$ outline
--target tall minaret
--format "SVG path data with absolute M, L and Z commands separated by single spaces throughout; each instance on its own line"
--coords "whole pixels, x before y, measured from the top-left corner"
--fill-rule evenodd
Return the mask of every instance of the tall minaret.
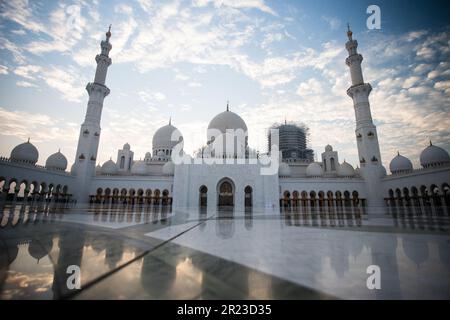
M 111 26 L 110 26 L 105 40 L 101 41 L 101 53 L 96 56 L 97 66 L 94 81 L 87 84 L 86 89 L 89 95 L 85 120 L 81 126 L 78 144 L 75 161 L 75 170 L 77 178 L 77 192 L 76 197 L 79 202 L 87 201 L 90 182 L 95 173 L 95 169 L 101 129 L 100 124 L 104 98 L 111 92 L 105 83 L 108 67 L 111 65 L 112 61 L 109 55 L 112 46 L 109 41 L 111 36 Z
M 376 127 L 373 122 L 371 114 L 369 99 L 369 95 L 372 89 L 370 84 L 364 82 L 361 64 L 363 60 L 362 55 L 357 52 L 358 42 L 352 39 L 352 32 L 348 26 L 347 36 L 349 40 L 345 45 L 349 55 L 346 59 L 346 63 L 350 70 L 352 84 L 346 92 L 353 100 L 356 122 L 356 129 L 355 131 L 360 164 L 361 168 L 361 173 L 366 181 L 370 207 L 377 207 L 384 209 L 383 195 L 380 186 L 381 182 L 380 180 L 385 171 L 382 165 L 377 133 Z

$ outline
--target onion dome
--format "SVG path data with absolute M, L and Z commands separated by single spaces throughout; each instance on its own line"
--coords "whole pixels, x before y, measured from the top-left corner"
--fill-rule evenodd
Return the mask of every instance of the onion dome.
M 423 150 L 420 156 L 420 161 L 421 165 L 425 168 L 435 166 L 437 166 L 450 163 L 450 157 L 447 151 L 441 148 L 434 145 L 433 145 L 430 140 L 430 145 Z
M 325 150 L 326 152 L 330 152 L 334 150 L 333 149 L 332 146 L 328 144 L 327 146 L 326 144 Z
M 215 116 L 210 122 L 207 129 L 215 129 L 219 130 L 225 134 L 227 129 L 235 129 L 233 130 L 241 129 L 245 132 L 247 131 L 247 127 L 245 122 L 240 116 L 233 112 L 227 110 Z
M 135 161 L 131 168 L 131 173 L 134 175 L 146 175 L 147 173 L 147 166 L 145 162 L 141 160 L 137 161 Z
M 412 171 L 413 167 L 412 163 L 408 158 L 403 156 L 398 152 L 397 156 L 394 157 L 391 161 L 389 167 L 390 170 L 392 174 Z
M 166 163 L 165 163 L 162 169 L 163 174 L 166 175 L 170 175 L 170 176 L 174 175 L 175 168 L 175 164 L 171 161 L 170 161 Z
M 338 166 L 338 176 L 343 177 L 351 177 L 355 175 L 355 171 L 353 167 L 348 163 L 344 160 L 344 162 Z
M 207 140 L 209 143 L 213 137 L 216 138 L 218 134 L 217 134 L 216 130 L 223 134 L 226 134 L 227 130 L 231 130 L 235 131 L 241 129 L 246 137 L 247 135 L 247 127 L 245 122 L 240 116 L 233 112 L 229 111 L 228 105 L 227 103 L 227 107 L 226 111 L 220 113 L 213 118 L 208 125 Z
M 283 177 L 287 177 L 291 175 L 291 171 L 290 167 L 287 163 L 283 162 L 279 164 L 278 172 L 279 176 Z
M 180 132 L 180 137 L 178 141 L 172 141 L 172 136 L 174 132 L 178 129 L 169 122 L 169 124 L 162 127 L 158 129 L 155 133 L 153 137 L 152 146 L 153 144 L 153 150 L 158 149 L 173 149 L 173 147 L 179 143 L 183 139 Z
M 26 163 L 35 165 L 38 160 L 39 153 L 37 149 L 34 145 L 30 143 L 28 138 L 28 141 L 24 143 L 17 145 L 11 152 L 10 159 L 13 161 Z
M 68 162 L 66 157 L 58 150 L 59 151 L 51 155 L 47 158 L 45 167 L 48 169 L 52 170 L 56 170 L 65 171 L 67 167 Z
M 313 162 L 308 165 L 306 169 L 306 175 L 309 177 L 319 177 L 323 176 L 323 170 L 321 166 L 316 162 Z
M 110 159 L 103 164 L 102 167 L 101 171 L 103 175 L 114 175 L 118 173 L 118 169 L 117 166 L 114 161 L 111 160 L 113 159 Z
M 130 144 L 126 143 L 123 145 L 123 150 L 125 150 L 129 151 L 130 149 Z

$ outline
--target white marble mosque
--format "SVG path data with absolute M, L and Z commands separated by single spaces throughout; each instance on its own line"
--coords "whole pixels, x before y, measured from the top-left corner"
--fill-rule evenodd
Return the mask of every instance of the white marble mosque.
M 101 118 L 104 100 L 111 90 L 106 85 L 107 71 L 112 62 L 109 53 L 111 49 L 111 29 L 106 34 L 106 39 L 101 42 L 101 53 L 96 56 L 97 67 L 94 80 L 86 86 L 89 98 L 85 119 L 81 126 L 75 160 L 69 172 L 67 158 L 59 151 L 48 157 L 44 166 L 38 166 L 39 152 L 30 140 L 16 146 L 8 157 L 0 157 L 0 187 L 2 199 L 8 201 L 24 201 L 33 205 L 41 202 L 70 203 L 124 203 L 156 205 L 169 205 L 174 209 L 227 206 L 243 211 L 245 207 L 253 207 L 264 212 L 276 212 L 283 208 L 299 207 L 308 210 L 337 210 L 344 207 L 366 214 L 389 211 L 407 207 L 418 212 L 448 212 L 450 205 L 450 158 L 447 151 L 431 143 L 424 148 L 420 156 L 421 168 L 414 168 L 410 160 L 399 153 L 390 161 L 388 174 L 382 164 L 377 129 L 372 120 L 369 99 L 372 86 L 364 81 L 361 64 L 364 58 L 357 51 L 358 44 L 349 28 L 346 46 L 349 55 L 345 62 L 350 69 L 351 85 L 346 94 L 352 99 L 355 112 L 355 135 L 360 163 L 356 168 L 345 161 L 339 162 L 338 152 L 329 145 L 325 146 L 319 163 L 311 160 L 289 161 L 278 156 L 278 152 L 272 150 L 270 154 L 257 154 L 248 145 L 247 126 L 241 117 L 227 108 L 211 120 L 202 152 L 192 157 L 182 152 L 183 139 L 181 134 L 171 122 L 157 130 L 153 138 L 151 151 L 147 152 L 143 160 L 136 160 L 131 144 L 125 143 L 117 153 L 117 158 L 96 166 L 98 149 L 101 135 Z M 262 173 L 274 164 L 279 168 L 268 173 Z M 217 148 L 217 141 L 223 141 L 224 148 Z M 230 137 L 230 129 L 240 133 Z
M 440 299 L 450 299 L 450 156 L 444 149 L 432 144 L 425 146 L 420 156 L 421 168 L 414 168 L 410 160 L 398 153 L 390 162 L 388 174 L 382 164 L 376 128 L 372 120 L 369 101 L 371 86 L 364 81 L 361 67 L 362 57 L 357 51 L 357 43 L 348 29 L 347 58 L 352 84 L 347 93 L 353 100 L 356 123 L 355 134 L 360 162 L 356 168 L 345 161 L 340 162 L 338 151 L 326 145 L 320 162 L 315 162 L 299 128 L 286 123 L 268 136 L 270 153 L 260 154 L 249 146 L 246 122 L 228 107 L 210 121 L 203 146 L 193 157 L 183 152 L 183 137 L 171 121 L 154 133 L 151 149 L 142 160 L 136 160 L 132 147 L 124 141 L 115 158 L 96 166 L 101 133 L 100 125 L 104 99 L 110 91 L 105 82 L 112 48 L 110 29 L 96 58 L 97 68 L 94 81 L 86 86 L 89 98 L 85 120 L 81 126 L 76 157 L 69 172 L 67 158 L 59 151 L 48 157 L 44 166 L 36 165 L 40 154 L 30 140 L 15 147 L 9 157 L 0 158 L 0 300 L 17 299 Z M 374 265 L 381 270 L 380 288 L 374 290 L 367 286 L 367 268 Z M 67 270 L 78 265 L 82 273 L 80 290 L 66 286 L 71 275 Z M 284 150 L 282 141 L 301 143 L 304 153 L 300 158 L 293 155 L 298 151 Z

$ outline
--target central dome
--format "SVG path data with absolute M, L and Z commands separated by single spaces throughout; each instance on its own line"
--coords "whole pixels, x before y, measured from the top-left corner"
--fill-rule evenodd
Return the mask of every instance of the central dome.
M 234 130 L 242 129 L 247 134 L 247 127 L 244 121 L 240 116 L 233 112 L 227 110 L 215 116 L 210 122 L 208 126 L 208 130 L 213 129 L 219 130 L 221 133 L 225 134 L 227 129 Z
M 170 123 L 169 124 L 162 127 L 157 130 L 154 135 L 153 138 L 152 145 L 153 143 L 153 150 L 160 149 L 171 149 L 181 141 L 182 139 L 181 132 L 179 141 L 172 141 L 172 134 L 178 129 Z

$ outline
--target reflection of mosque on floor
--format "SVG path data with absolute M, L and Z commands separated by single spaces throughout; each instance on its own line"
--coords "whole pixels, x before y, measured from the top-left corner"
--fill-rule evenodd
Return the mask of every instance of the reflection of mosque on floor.
M 74 293 L 65 286 L 68 275 L 66 271 L 69 265 L 87 266 L 83 260 L 88 253 L 87 249 L 91 248 L 98 257 L 104 255 L 104 263 L 108 271 L 118 267 L 123 258 L 126 245 L 123 239 L 107 237 L 92 230 L 80 230 L 76 232 L 54 231 L 38 240 L 33 235 L 33 229 L 25 225 L 17 225 L 21 230 L 22 238 L 8 239 L 0 242 L 0 291 L 6 279 L 9 267 L 18 257 L 19 246 L 27 246 L 25 252 L 35 260 L 37 266 L 47 255 L 54 266 L 52 292 L 55 299 L 61 298 Z M 256 293 L 251 290 L 258 290 L 268 297 L 283 296 L 283 287 L 277 288 L 276 279 L 266 278 L 264 284 L 254 284 L 254 278 L 259 276 L 251 269 L 244 268 L 242 272 L 236 272 L 234 263 L 219 258 L 211 260 L 205 259 L 203 253 L 178 246 L 169 246 L 156 257 L 152 255 L 144 256 L 139 277 L 142 285 L 150 297 L 156 298 L 169 297 L 174 294 L 172 290 L 177 277 L 192 277 L 190 281 L 183 279 L 183 285 L 195 280 L 200 286 L 197 298 L 206 297 L 218 279 L 231 286 L 235 285 L 242 288 L 243 284 L 248 284 L 247 291 L 242 293 L 244 297 Z M 376 291 L 377 298 L 402 298 L 399 275 L 399 256 L 403 253 L 418 269 L 430 259 L 430 245 L 427 239 L 420 237 L 411 238 L 409 234 L 386 234 L 382 237 L 375 233 L 354 240 L 344 235 L 338 236 L 338 240 L 327 240 L 330 244 L 322 256 L 312 254 L 310 263 L 319 266 L 323 265 L 320 260 L 329 258 L 332 269 L 340 279 L 350 271 L 350 259 L 355 259 L 366 250 L 370 251 L 371 262 L 390 272 L 382 279 L 382 286 L 385 290 Z M 247 228 L 252 218 L 245 216 L 242 220 L 225 218 L 215 220 L 216 236 L 224 240 L 232 238 L 239 222 Z M 450 270 L 450 254 L 443 242 L 437 247 L 438 257 L 446 268 Z M 324 232 L 322 236 L 325 242 L 329 234 Z

